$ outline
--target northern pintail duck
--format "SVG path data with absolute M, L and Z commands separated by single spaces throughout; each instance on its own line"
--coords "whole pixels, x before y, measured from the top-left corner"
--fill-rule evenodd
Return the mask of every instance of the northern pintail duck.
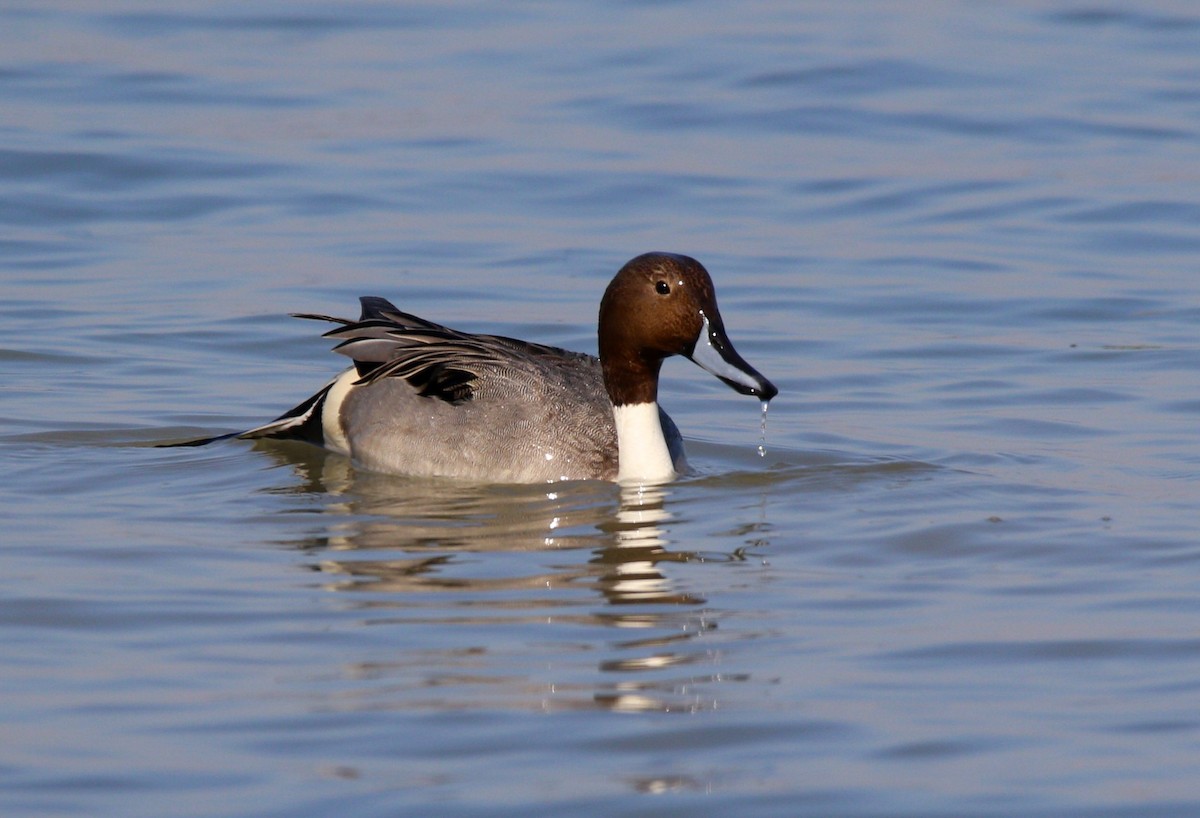
M 684 355 L 738 392 L 769 401 L 779 390 L 739 356 L 726 335 L 709 274 L 699 262 L 687 256 L 657 252 L 637 256 L 621 268 L 607 288 L 599 307 L 599 357 L 505 337 L 460 332 L 405 313 L 381 297 L 361 297 L 362 315 L 357 321 L 312 314 L 297 315 L 340 324 L 324 336 L 340 341 L 334 350 L 354 360 L 354 366 L 332 380 L 313 396 L 270 423 L 245 432 L 183 444 L 198 445 L 229 437 L 303 440 L 349 456 L 369 470 L 410 475 L 454 477 L 494 482 L 535 482 L 580 479 L 616 480 L 622 482 L 666 482 L 687 470 L 682 440 L 675 423 L 657 405 L 661 361 L 672 355 Z

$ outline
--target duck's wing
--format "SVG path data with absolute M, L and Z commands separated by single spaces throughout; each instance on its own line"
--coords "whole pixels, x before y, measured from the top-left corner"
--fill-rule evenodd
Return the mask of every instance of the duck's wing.
M 364 296 L 359 299 L 362 306 L 361 315 L 357 321 L 319 314 L 293 313 L 293 317 L 337 323 L 340 327 L 324 333 L 323 337 L 342 340 L 335 350 L 353 359 L 362 377 L 375 365 L 385 363 L 394 357 L 397 344 L 396 337 L 401 334 L 408 334 L 415 341 L 423 332 L 431 339 L 465 335 L 413 315 L 401 311 L 387 300 L 376 296 Z
M 383 297 L 361 297 L 362 315 L 358 321 L 304 314 L 297 316 L 331 321 L 341 325 L 322 336 L 340 341 L 333 350 L 352 359 L 359 377 L 356 385 L 365 386 L 386 378 L 398 378 L 407 382 L 419 395 L 458 404 L 472 399 L 484 380 L 493 377 L 518 377 L 519 373 L 534 370 L 543 373 L 591 356 L 502 336 L 466 333 L 431 322 L 400 310 Z

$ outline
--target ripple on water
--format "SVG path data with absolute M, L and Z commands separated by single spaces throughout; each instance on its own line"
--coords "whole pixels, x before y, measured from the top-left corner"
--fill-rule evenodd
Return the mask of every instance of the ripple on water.
M 618 14 L 592 4 L 150 5 L 45 2 L 0 11 L 2 63 L 0 387 L 0 679 L 7 731 L 0 753 L 0 812 L 25 816 L 161 814 L 160 801 L 194 812 L 261 815 L 404 814 L 627 815 L 668 811 L 741 815 L 1191 815 L 1197 813 L 1196 454 L 1197 199 L 1194 175 L 1197 11 L 1172 2 L 1037 10 L 1007 4 L 738 4 L 627 3 Z M 594 348 L 596 299 L 624 259 L 651 248 L 690 252 L 711 268 L 737 348 L 780 388 L 764 434 L 753 404 L 684 362 L 667 363 L 664 400 L 688 437 L 694 475 L 640 495 L 606 483 L 487 487 L 371 474 L 312 447 L 229 442 L 198 449 L 154 449 L 157 441 L 247 428 L 302 400 L 344 363 L 288 311 L 351 312 L 356 295 L 378 292 L 438 321 L 584 349 Z

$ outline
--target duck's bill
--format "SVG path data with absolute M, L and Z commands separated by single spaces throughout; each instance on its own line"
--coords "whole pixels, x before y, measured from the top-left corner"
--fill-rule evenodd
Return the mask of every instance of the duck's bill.
M 736 351 L 720 325 L 711 325 L 706 315 L 703 319 L 703 328 L 688 358 L 741 394 L 754 395 L 765 401 L 769 401 L 778 394 L 778 389 L 768 380 L 746 362 Z

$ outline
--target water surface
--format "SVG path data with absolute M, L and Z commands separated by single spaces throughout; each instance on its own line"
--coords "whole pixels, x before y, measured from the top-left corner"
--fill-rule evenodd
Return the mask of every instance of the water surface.
M 0 514 L 0 812 L 15 816 L 309 815 L 1184 816 L 1200 811 L 1199 346 L 1200 16 L 1190 3 L 957 2 L 798 4 L 768 2 L 587 4 L 17 3 L 0 12 Z M 154 442 L 245 428 L 271 418 L 318 389 L 342 364 L 296 311 L 354 315 L 358 294 L 377 294 L 439 322 L 593 351 L 598 295 L 623 261 L 651 248 L 689 253 L 710 267 L 738 351 L 778 385 L 760 458 L 758 406 L 682 360 L 667 363 L 662 399 L 687 437 L 695 475 L 642 494 L 601 483 L 487 487 L 373 475 L 307 447 L 229 442 L 201 449 L 153 449 Z

